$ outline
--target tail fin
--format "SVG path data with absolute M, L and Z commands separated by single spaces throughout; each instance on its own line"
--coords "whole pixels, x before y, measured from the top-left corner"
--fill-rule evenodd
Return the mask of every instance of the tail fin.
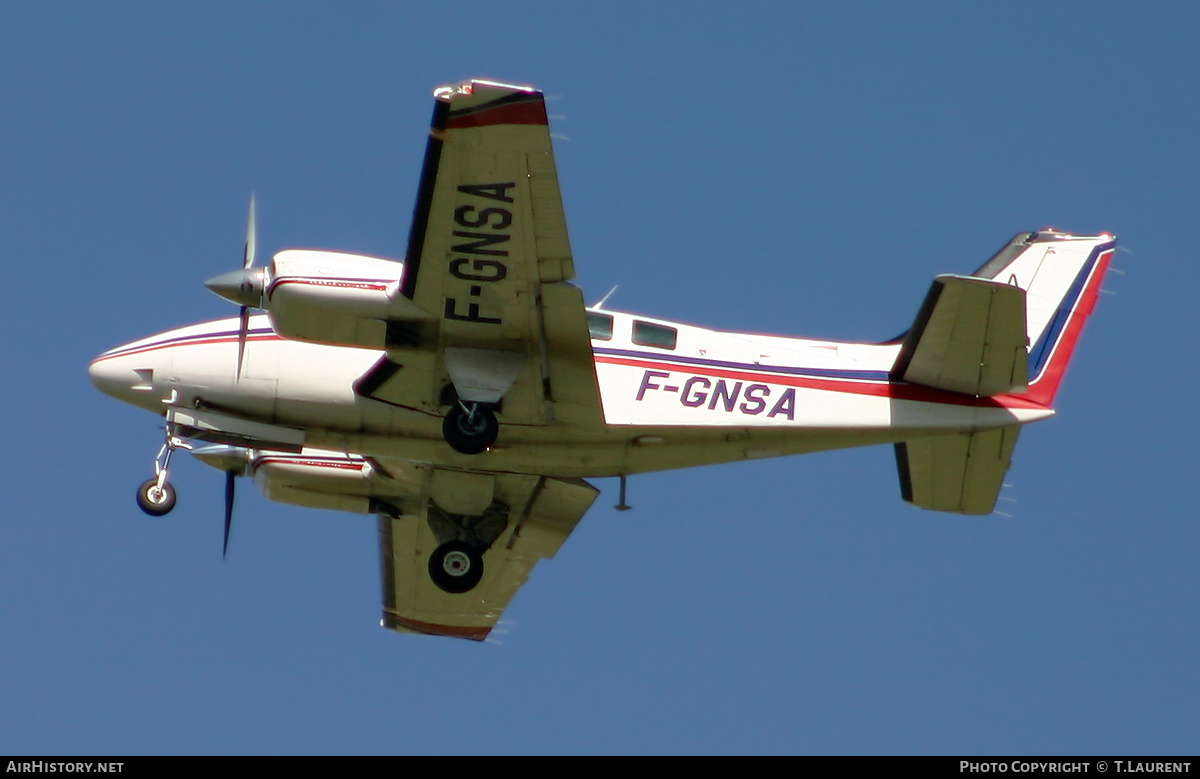
M 1045 406 L 1052 404 L 1087 318 L 1094 308 L 1101 284 L 1117 243 L 1116 236 L 1105 234 L 1093 236 L 1075 235 L 1045 229 L 1034 233 L 1019 234 L 1000 252 L 973 275 L 1020 287 L 1026 291 L 1026 319 L 1029 389 L 1021 396 Z
M 1087 316 L 1094 307 L 1102 279 L 1116 244 L 1114 235 L 1079 236 L 1048 230 L 1020 234 L 972 276 L 938 276 L 915 322 L 905 338 L 891 375 L 893 379 L 978 396 L 1014 393 L 1047 407 L 1052 403 Z
M 1077 236 L 1050 230 L 1020 234 L 972 276 L 938 276 L 912 328 L 906 336 L 891 374 L 893 379 L 978 396 L 1011 394 L 1050 408 L 1088 315 L 1094 308 L 1101 283 L 1116 245 L 1115 235 Z M 1020 424 L 995 429 L 967 430 L 897 443 L 895 449 L 903 499 L 924 508 L 968 514 L 992 513 L 1020 431 Z

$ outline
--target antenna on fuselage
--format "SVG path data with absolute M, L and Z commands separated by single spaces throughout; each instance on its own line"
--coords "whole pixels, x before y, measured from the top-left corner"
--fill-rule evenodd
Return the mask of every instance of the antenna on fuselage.
M 619 477 L 620 481 L 619 496 L 619 503 L 614 507 L 618 511 L 627 511 L 633 508 L 632 506 L 627 504 L 626 501 L 627 475 L 621 474 Z
M 607 301 L 618 289 L 618 285 L 614 285 L 608 293 L 598 302 L 592 305 L 591 308 L 602 310 L 604 305 Z

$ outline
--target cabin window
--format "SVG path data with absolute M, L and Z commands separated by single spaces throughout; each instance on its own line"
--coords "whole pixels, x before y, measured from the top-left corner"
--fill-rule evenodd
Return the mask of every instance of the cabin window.
M 676 328 L 635 320 L 633 327 L 632 339 L 634 344 L 649 346 L 666 349 L 675 349 L 677 340 L 677 332 Z
M 592 339 L 605 340 L 611 340 L 613 332 L 613 318 L 611 315 L 588 312 L 587 318 L 590 335 Z

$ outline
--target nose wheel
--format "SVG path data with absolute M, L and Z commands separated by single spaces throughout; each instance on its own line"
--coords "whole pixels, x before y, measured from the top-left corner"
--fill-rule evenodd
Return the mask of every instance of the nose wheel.
M 176 501 L 176 494 L 174 488 L 166 482 L 160 487 L 157 479 L 149 479 L 139 487 L 136 498 L 139 508 L 147 514 L 153 516 L 162 516 L 168 513 L 174 508 Z
M 168 482 L 168 469 L 171 456 L 177 448 L 191 448 L 188 444 L 171 432 L 171 428 L 168 425 L 166 439 L 159 451 L 155 461 L 155 477 L 145 482 L 138 488 L 136 499 L 139 508 L 147 514 L 153 516 L 162 516 L 170 512 L 176 504 L 176 494 L 174 489 Z
M 443 423 L 443 434 L 446 441 L 457 451 L 464 454 L 478 454 L 484 451 L 494 443 L 498 434 L 498 422 L 492 410 L 481 403 L 469 403 L 457 402 L 448 410 Z

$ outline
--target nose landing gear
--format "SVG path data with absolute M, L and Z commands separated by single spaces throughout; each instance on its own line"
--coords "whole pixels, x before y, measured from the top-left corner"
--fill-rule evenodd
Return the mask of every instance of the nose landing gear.
M 139 508 L 147 514 L 153 516 L 162 516 L 170 512 L 176 504 L 176 492 L 168 482 L 168 469 L 171 456 L 176 448 L 191 449 L 189 445 L 177 436 L 173 435 L 169 426 L 166 430 L 166 439 L 159 451 L 155 461 L 155 478 L 145 481 L 138 489 L 136 498 Z

